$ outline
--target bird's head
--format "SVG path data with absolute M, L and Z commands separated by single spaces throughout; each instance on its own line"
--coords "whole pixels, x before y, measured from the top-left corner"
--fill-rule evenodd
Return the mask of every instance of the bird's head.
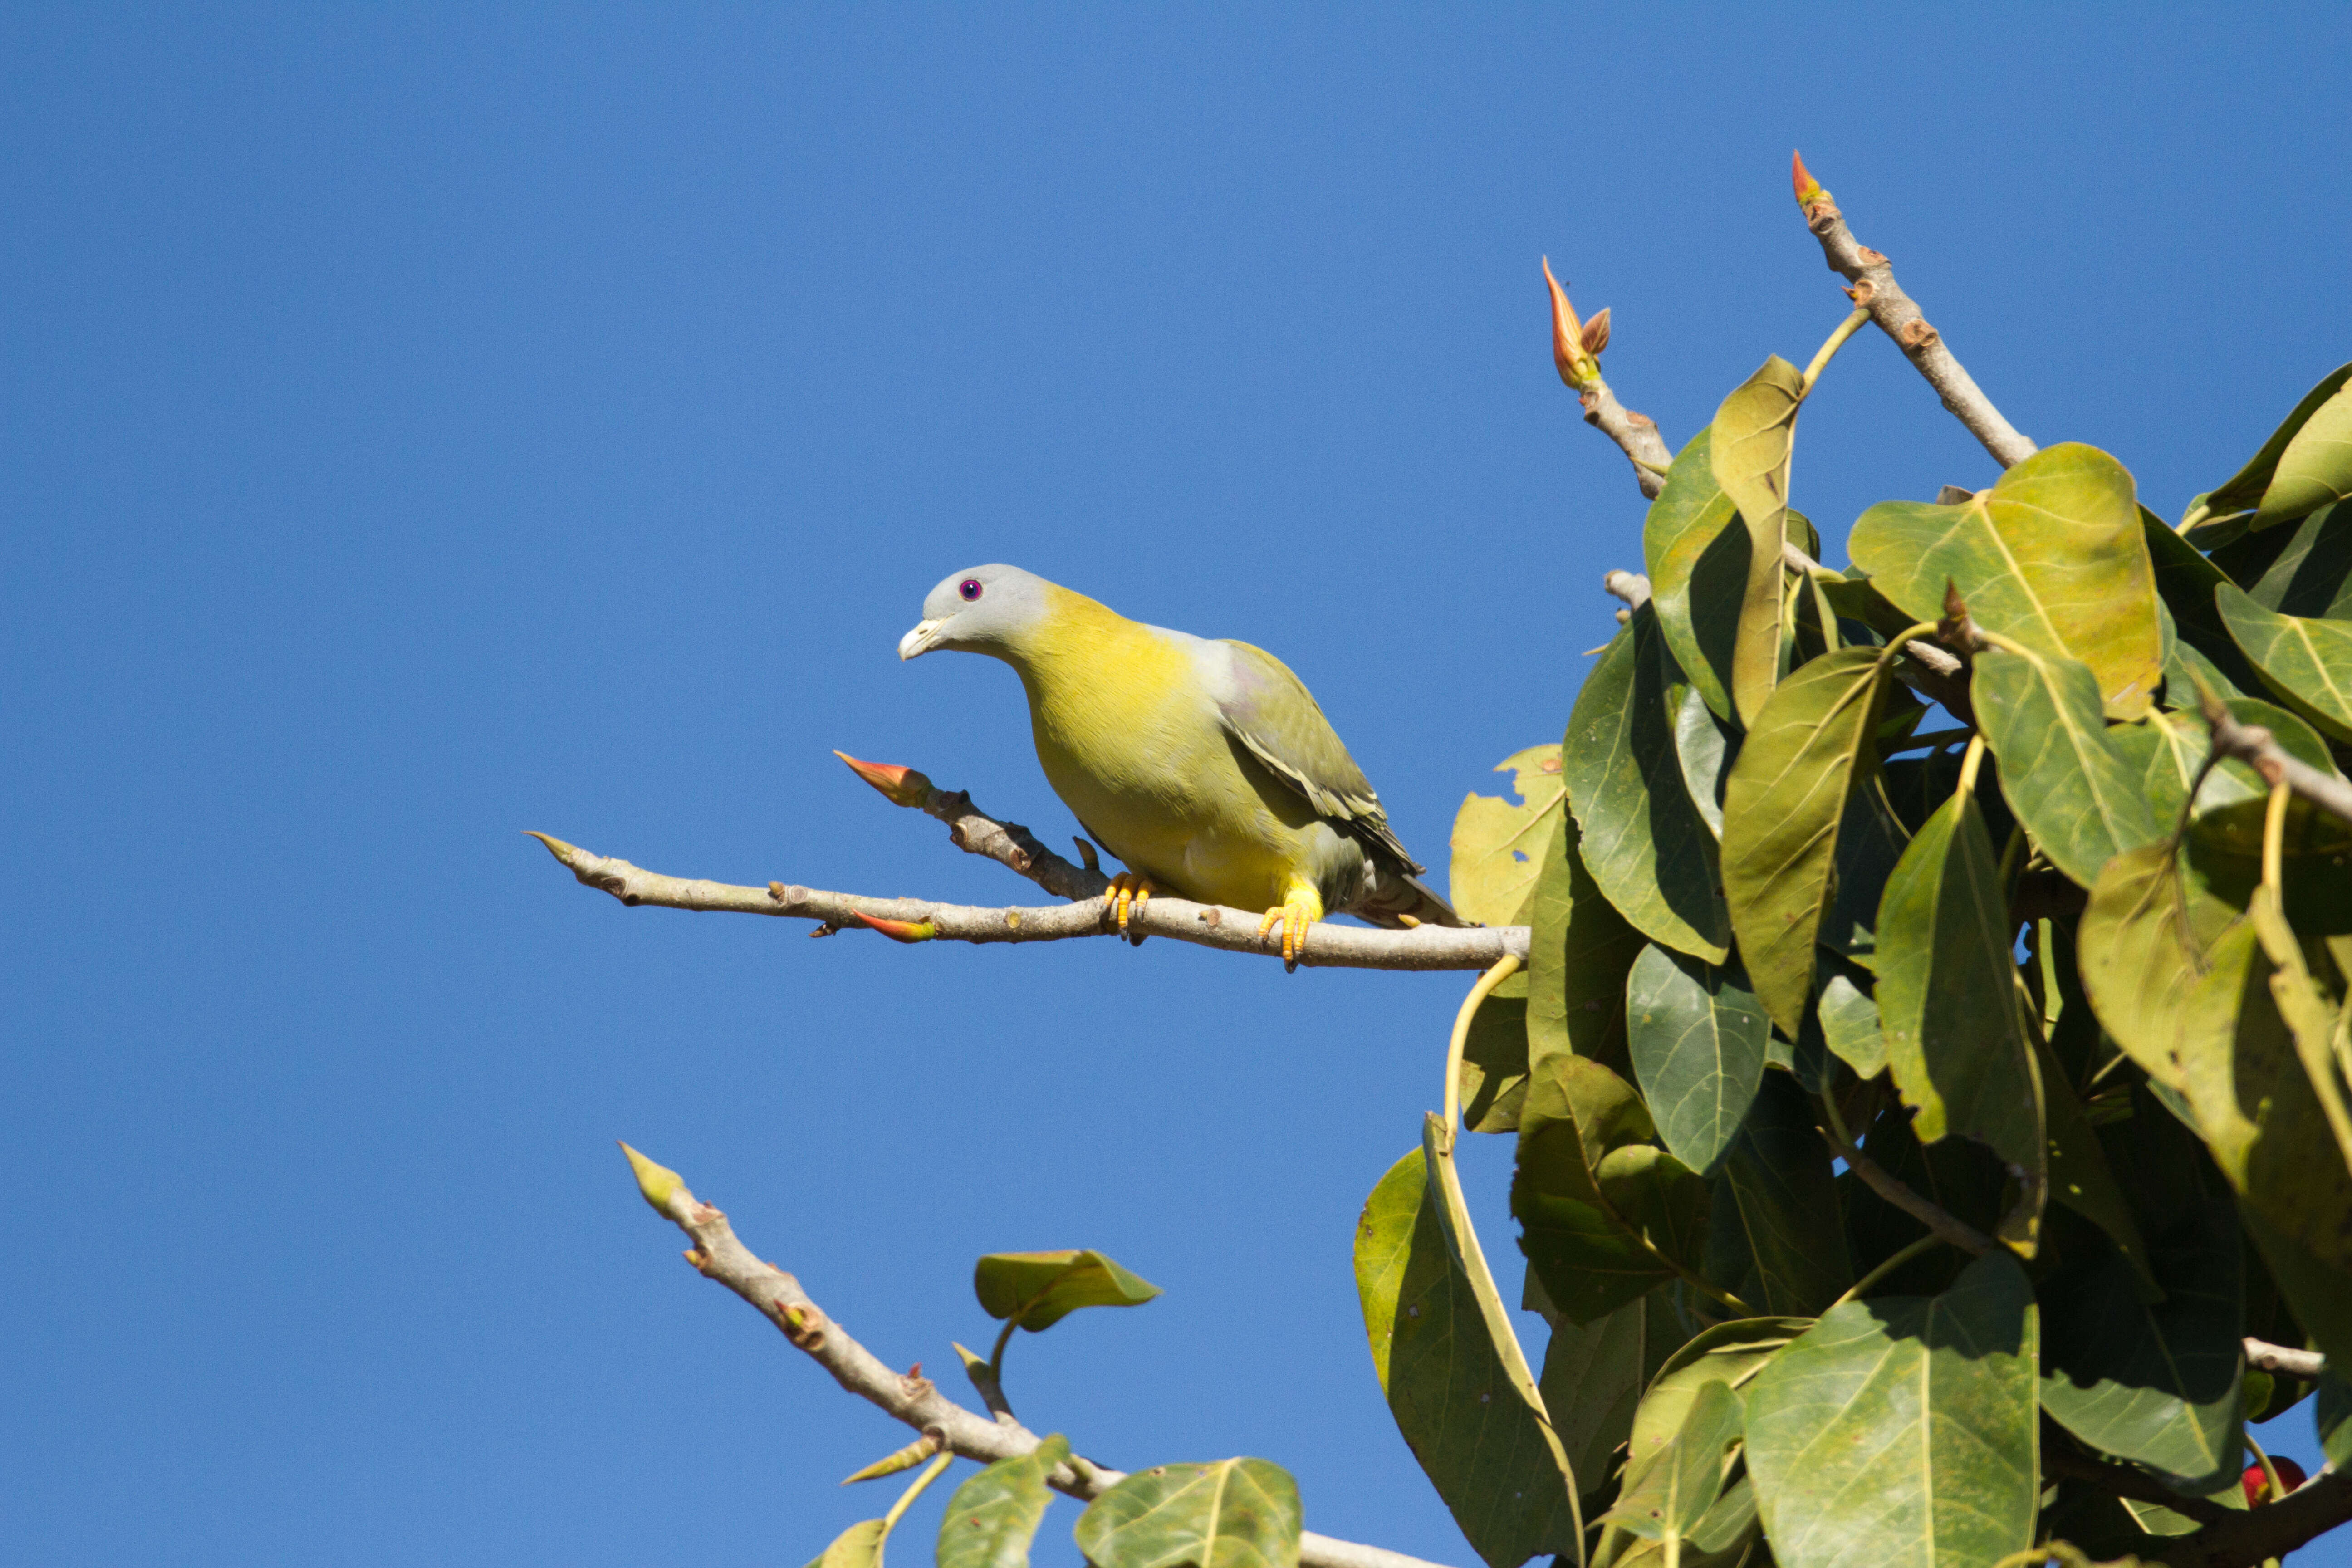
M 1016 657 L 1027 636 L 1047 615 L 1050 584 L 1017 567 L 989 563 L 958 572 L 942 580 L 925 598 L 921 620 L 900 639 L 900 658 L 908 660 L 937 647 L 971 651 L 1009 658 Z

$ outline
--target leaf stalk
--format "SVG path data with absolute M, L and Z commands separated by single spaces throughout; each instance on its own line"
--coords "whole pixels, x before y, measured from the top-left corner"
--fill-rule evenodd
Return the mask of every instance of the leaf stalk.
M 1871 320 L 1871 312 L 1865 308 L 1856 307 L 1822 344 L 1803 371 L 1801 381 L 1801 397 L 1809 395 L 1818 379 L 1835 354 L 1858 330 Z

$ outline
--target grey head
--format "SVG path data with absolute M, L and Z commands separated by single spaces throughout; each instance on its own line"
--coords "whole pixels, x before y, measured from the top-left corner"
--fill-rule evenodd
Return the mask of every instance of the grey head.
M 938 647 L 976 652 L 1001 658 L 1013 658 L 1029 632 L 1045 619 L 1054 585 L 1017 567 L 994 563 L 966 569 L 945 577 L 925 598 L 921 620 L 899 640 L 900 658 L 908 660 Z

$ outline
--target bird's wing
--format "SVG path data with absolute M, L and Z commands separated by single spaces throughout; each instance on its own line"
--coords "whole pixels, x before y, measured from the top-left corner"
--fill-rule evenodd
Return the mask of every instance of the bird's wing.
M 1236 640 L 1202 644 L 1204 674 L 1225 731 L 1284 784 L 1302 795 L 1319 816 L 1347 826 L 1391 854 L 1412 875 L 1422 872 L 1389 826 L 1375 792 L 1306 687 L 1280 660 L 1261 649 Z

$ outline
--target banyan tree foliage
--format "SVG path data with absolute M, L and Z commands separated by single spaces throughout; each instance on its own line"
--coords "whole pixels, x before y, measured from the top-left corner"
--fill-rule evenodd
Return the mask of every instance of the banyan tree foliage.
M 1803 405 L 1842 342 L 1874 316 L 1931 378 L 1950 354 L 1800 166 L 1799 199 L 1858 307 L 1805 368 L 1772 355 L 1673 454 L 1608 392 L 1595 356 L 1606 340 L 1556 295 L 1560 373 L 1644 474 L 1643 576 L 1612 574 L 1629 607 L 1562 718 L 1563 737 L 1510 757 L 1511 793 L 1466 802 L 1454 834 L 1454 902 L 1507 939 L 1464 1002 L 1425 1114 L 1400 1107 L 1396 1161 L 1370 1190 L 1353 1252 L 1371 1364 L 1402 1436 L 1482 1563 L 1500 1568 L 1550 1555 L 1575 1568 L 1902 1568 L 2117 1557 L 2249 1568 L 2352 1516 L 2352 1483 L 2284 1472 L 2262 1452 L 2260 1427 L 2314 1397 L 2328 1458 L 2352 1451 L 2352 1393 L 2328 1371 L 2352 1358 L 2352 364 L 2324 377 L 2240 470 L 2159 516 L 2120 455 L 1969 422 L 2006 467 L 1990 489 L 1877 503 L 1852 522 L 1839 572 L 1788 483 Z M 1056 1487 L 1088 1501 L 1075 1531 L 1097 1568 L 1410 1562 L 1303 1532 L 1296 1486 L 1264 1459 L 1167 1465 L 1122 1478 L 1020 1427 L 1003 1394 L 1006 1344 L 1077 1308 L 1138 1305 L 1158 1292 L 1108 1258 L 1073 1251 L 983 1258 L 978 1294 L 1002 1330 L 990 1356 L 962 1352 L 990 1416 L 923 1388 L 897 1413 L 922 1436 L 875 1471 L 992 1458 L 956 1492 L 937 1548 L 941 1568 L 1015 1568 Z M 696 1237 L 702 1267 L 769 1309 L 797 1343 L 835 1330 L 797 1289 L 772 1304 L 721 1217 L 645 1161 L 646 1195 Z M 1452 1159 L 1462 1136 L 1512 1140 L 1510 1213 L 1472 1219 Z M 823 1552 L 823 1568 L 877 1563 L 905 1500 Z M 1487 1258 L 1516 1243 L 1525 1290 L 1507 1299 Z M 902 771 L 885 786 L 943 812 Z

